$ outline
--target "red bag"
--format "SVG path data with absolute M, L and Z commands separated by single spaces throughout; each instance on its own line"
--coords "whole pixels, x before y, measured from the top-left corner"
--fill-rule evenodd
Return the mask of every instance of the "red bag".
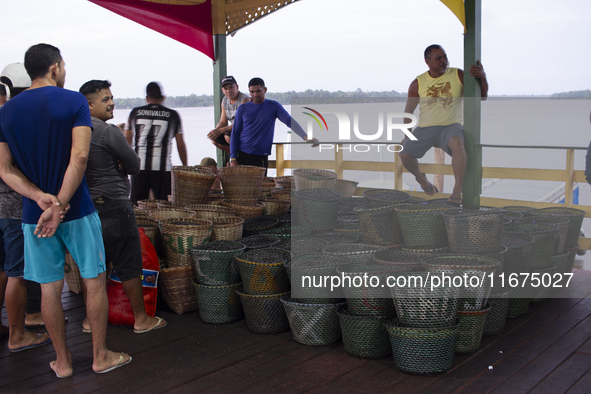
M 157 285 L 159 273 L 159 262 L 156 251 L 149 238 L 145 233 L 143 228 L 139 227 L 143 266 L 143 274 L 141 278 L 142 282 L 145 308 L 148 316 L 155 316 L 157 296 Z M 108 320 L 110 324 L 117 325 L 134 325 L 134 318 L 130 303 L 115 270 L 113 270 L 109 276 L 107 283 L 107 292 L 109 303 L 109 309 Z

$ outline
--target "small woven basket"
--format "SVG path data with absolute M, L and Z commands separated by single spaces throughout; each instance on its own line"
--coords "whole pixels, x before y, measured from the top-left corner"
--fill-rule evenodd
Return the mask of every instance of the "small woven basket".
M 192 204 L 203 204 L 207 199 L 212 185 L 216 178 L 210 168 L 201 168 L 182 166 L 173 166 L 171 173 L 171 199 L 172 205 L 183 207 Z
M 239 289 L 235 291 L 239 296 L 242 304 L 247 328 L 251 331 L 258 334 L 274 334 L 283 332 L 289 330 L 289 322 L 285 310 L 281 301 L 281 297 L 285 296 L 289 296 L 289 292 L 266 295 L 258 295 L 246 294 Z
M 355 357 L 366 358 L 380 358 L 391 354 L 392 350 L 388 333 L 385 327 L 385 322 L 392 317 L 383 315 L 359 316 L 350 314 L 346 307 L 341 307 L 336 310 L 339 317 L 340 327 L 345 349 L 347 353 Z
M 454 348 L 455 354 L 472 353 L 476 351 L 480 345 L 481 340 L 488 313 L 492 307 L 488 306 L 480 310 L 462 310 L 458 311 L 458 317 L 459 323 L 458 332 Z
M 238 241 L 246 246 L 246 250 L 260 249 L 265 248 L 270 248 L 283 242 L 282 238 L 276 236 L 270 235 L 263 235 L 261 234 L 239 239 Z
M 356 190 L 359 183 L 360 182 L 338 179 L 336 179 L 335 183 L 334 190 L 341 192 L 344 198 L 349 198 L 354 196 Z
M 165 247 L 167 261 L 169 267 L 173 267 L 189 265 L 193 265 L 190 250 L 191 247 L 201 245 L 209 241 L 212 231 L 212 221 L 205 219 L 186 218 L 184 219 L 172 219 L 160 222 L 160 230 L 162 234 Z
M 249 206 L 230 202 L 226 201 L 221 205 L 236 210 L 236 216 L 240 217 L 246 220 L 246 219 L 257 218 L 263 215 L 265 204 L 264 202 L 257 202 L 255 201 L 253 205 Z M 239 200 L 242 201 L 247 201 L 245 200 Z M 236 202 L 237 200 L 233 200 Z
M 213 286 L 205 285 L 194 282 L 194 286 L 199 308 L 199 313 L 201 320 L 207 323 L 217 324 L 234 322 L 244 317 L 240 300 L 235 290 L 240 287 L 241 283 L 226 285 Z
M 291 257 L 290 252 L 278 249 L 271 248 L 267 249 L 258 249 L 239 254 L 235 256 L 243 283 L 244 293 L 260 295 L 281 293 L 290 291 L 290 282 L 285 269 L 284 265 Z
M 358 215 L 359 221 L 363 236 L 363 243 L 381 245 L 397 245 L 403 243 L 402 233 L 394 205 L 381 206 L 359 207 L 354 208 L 354 212 Z
M 539 209 L 533 212 L 533 216 L 543 215 L 563 217 L 570 220 L 570 222 L 565 241 L 565 248 L 573 248 L 578 242 L 583 219 L 585 215 L 585 211 L 573 208 L 561 207 L 554 207 L 550 208 Z
M 232 203 L 238 200 L 244 201 L 242 205 L 254 205 L 260 197 L 262 185 L 266 170 L 264 167 L 239 165 L 231 167 L 225 167 L 218 169 L 219 175 L 224 193 L 225 198 L 227 202 Z M 251 202 L 249 204 L 245 204 L 246 200 Z
M 65 257 L 64 272 L 65 279 L 67 284 L 70 291 L 76 294 L 82 294 L 82 280 L 80 272 L 78 267 L 71 255 L 67 250 Z
M 398 369 L 405 373 L 424 375 L 431 375 L 445 372 L 450 369 L 453 360 L 454 352 L 454 346 L 458 330 L 459 323 L 448 327 L 430 328 L 413 328 L 400 326 L 396 319 L 385 324 L 389 335 L 394 361 Z
M 427 247 L 431 248 L 448 247 L 448 242 L 443 213 L 450 208 L 436 206 L 424 205 L 405 205 L 407 206 L 395 208 L 405 244 L 408 247 Z
M 237 217 L 221 217 L 216 219 L 212 219 L 213 226 L 212 227 L 212 235 L 210 239 L 212 241 L 222 240 L 233 241 L 238 239 L 242 237 L 243 229 L 244 219 Z
M 469 209 L 451 209 L 442 213 L 444 220 L 449 243 L 449 250 L 454 253 L 462 253 L 483 254 L 495 252 L 501 245 L 503 230 L 503 224 L 502 211 L 495 210 L 485 211 L 477 211 Z
M 369 206 L 382 205 L 388 205 L 407 202 L 410 198 L 409 194 L 402 191 L 397 190 L 385 189 L 370 189 L 363 192 L 364 199 L 364 203 Z
M 341 338 L 341 332 L 339 322 L 339 318 L 336 312 L 338 308 L 344 305 L 344 303 L 336 304 L 329 303 L 323 304 L 310 304 L 297 302 L 286 295 L 281 298 L 287 316 L 294 340 L 308 346 L 324 346 L 329 345 L 337 341 Z
M 230 241 L 213 241 L 200 246 L 194 246 L 189 249 L 195 265 L 196 277 L 197 283 L 206 285 L 217 286 L 234 284 L 240 282 L 240 276 L 238 267 L 236 262 L 234 256 L 240 253 L 243 253 L 246 247 L 241 243 Z
M 336 182 L 337 174 L 333 171 L 317 169 L 294 169 L 293 173 L 296 191 L 307 189 L 334 189 L 335 184 Z
M 295 192 L 298 202 L 297 206 L 299 225 L 310 228 L 314 230 L 326 229 L 330 229 L 337 226 L 338 206 L 338 200 L 342 198 L 342 194 L 338 191 L 327 189 L 306 189 Z
M 195 291 L 193 284 L 193 279 L 195 275 L 194 268 L 191 264 L 183 266 L 168 268 L 161 268 L 159 282 L 165 302 L 172 311 L 180 315 L 189 312 L 194 311 L 198 309 L 198 304 Z

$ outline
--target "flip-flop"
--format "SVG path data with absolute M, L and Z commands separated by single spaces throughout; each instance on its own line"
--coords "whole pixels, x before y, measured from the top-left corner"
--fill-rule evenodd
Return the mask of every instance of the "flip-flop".
M 95 371 L 95 373 L 102 374 L 110 372 L 116 369 L 126 365 L 130 363 L 132 361 L 132 357 L 130 355 L 128 360 L 122 363 L 123 359 L 123 354 L 125 353 L 120 352 L 119 354 L 119 358 L 118 362 L 114 365 L 113 366 L 101 371 Z
M 20 347 L 21 348 L 11 349 L 9 347 L 10 352 L 14 353 L 43 346 L 48 344 L 51 343 L 51 338 L 48 338 L 46 341 L 39 343 L 31 345 Z M 42 336 L 43 334 L 38 334 L 38 338 Z
M 55 370 L 53 366 L 55 362 L 55 360 L 49 363 L 50 367 L 54 372 L 57 378 L 68 378 L 74 375 L 73 374 L 73 373 L 69 375 L 65 376 L 59 375 Z
M 458 197 L 453 197 L 455 198 L 450 197 L 448 200 L 449 203 L 456 205 L 458 205 L 458 206 L 463 204 L 463 200 L 462 199 Z
M 92 332 L 91 328 L 86 329 L 86 328 L 83 327 L 82 330 L 83 333 L 87 334 L 91 334 Z
M 437 187 L 431 183 L 430 184 L 430 189 L 425 189 L 421 187 L 422 189 L 427 195 L 431 196 L 438 193 L 439 191 Z
M 166 326 L 167 324 L 166 320 L 165 322 L 162 318 L 156 316 L 156 319 L 158 319 L 158 321 L 156 325 L 150 328 L 141 330 L 135 330 L 133 331 L 137 334 L 141 334 L 145 333 L 162 328 Z M 160 324 L 163 322 L 164 321 L 164 324 Z

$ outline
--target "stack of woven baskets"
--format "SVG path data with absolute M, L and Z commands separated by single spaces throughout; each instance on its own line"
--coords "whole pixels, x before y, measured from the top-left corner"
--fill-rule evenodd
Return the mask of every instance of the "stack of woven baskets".
M 224 194 L 224 201 L 223 205 L 236 210 L 236 216 L 246 219 L 255 218 L 262 216 L 265 207 L 264 203 L 259 201 L 266 169 L 262 167 L 240 165 L 238 166 L 219 168 L 219 174 Z

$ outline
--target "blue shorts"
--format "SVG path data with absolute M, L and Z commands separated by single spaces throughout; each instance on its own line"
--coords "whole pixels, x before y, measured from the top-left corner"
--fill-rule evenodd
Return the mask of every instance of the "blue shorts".
M 21 225 L 21 220 L 15 219 L 0 219 L 0 272 L 6 272 L 7 277 L 23 277 L 24 267 L 24 244 L 23 233 Z
M 105 259 L 105 253 L 100 220 L 97 211 L 82 218 L 60 224 L 56 231 L 55 235 L 49 238 L 38 238 L 34 233 L 36 225 L 32 224 L 23 224 L 26 264 L 24 274 L 25 279 L 41 283 L 55 282 L 64 278 L 64 266 L 66 249 L 69 251 L 79 268 L 82 278 L 94 278 L 106 270 Z

